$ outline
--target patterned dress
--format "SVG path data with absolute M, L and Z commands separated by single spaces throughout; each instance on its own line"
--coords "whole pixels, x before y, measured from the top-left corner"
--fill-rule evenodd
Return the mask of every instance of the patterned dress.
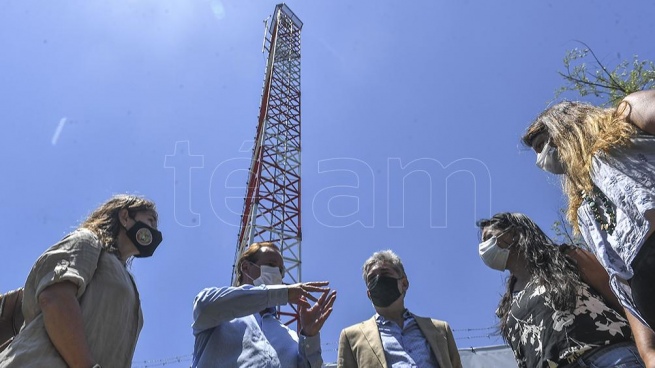
M 579 284 L 575 309 L 571 312 L 557 310 L 553 305 L 552 301 L 545 288 L 533 280 L 527 284 L 525 289 L 514 294 L 508 318 L 509 342 L 519 367 L 524 368 L 546 367 L 551 368 L 565 366 L 588 351 L 598 347 L 631 340 L 631 330 L 626 320 L 614 310 L 605 304 L 602 298 L 590 287 L 583 283 Z

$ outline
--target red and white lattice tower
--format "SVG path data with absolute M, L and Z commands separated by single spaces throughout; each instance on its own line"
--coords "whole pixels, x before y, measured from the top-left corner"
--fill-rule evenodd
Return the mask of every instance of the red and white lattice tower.
M 265 26 L 264 50 L 268 52 L 268 60 L 265 74 L 262 97 L 254 146 L 234 263 L 252 242 L 272 241 L 280 247 L 286 268 L 285 283 L 291 284 L 301 282 L 301 143 L 300 38 L 303 22 L 284 4 L 277 4 L 270 23 Z M 280 317 L 288 317 L 287 325 L 297 321 L 298 315 L 296 307 L 290 305 L 279 310 Z M 237 284 L 236 267 L 233 266 L 232 285 Z

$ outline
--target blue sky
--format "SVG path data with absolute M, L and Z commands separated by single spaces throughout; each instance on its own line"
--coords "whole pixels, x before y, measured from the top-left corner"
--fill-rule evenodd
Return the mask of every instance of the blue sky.
M 500 344 L 497 337 L 488 337 L 505 275 L 486 268 L 477 255 L 478 236 L 474 221 L 500 211 L 525 212 L 548 232 L 563 202 L 557 180 L 535 168 L 535 155 L 521 147 L 518 139 L 531 120 L 547 105 L 564 81 L 557 75 L 566 51 L 586 42 L 609 67 L 634 54 L 655 61 L 653 46 L 655 4 L 633 0 L 616 3 L 600 1 L 413 1 L 409 2 L 320 0 L 286 2 L 302 21 L 302 141 L 303 281 L 329 280 L 338 293 L 333 313 L 321 332 L 325 361 L 335 361 L 339 330 L 374 314 L 361 277 L 361 264 L 374 251 L 391 248 L 402 257 L 411 283 L 405 303 L 412 312 L 446 320 L 452 325 L 459 348 Z M 229 285 L 251 145 L 254 136 L 266 58 L 261 52 L 264 19 L 273 12 L 276 1 L 164 0 L 60 1 L 6 1 L 0 5 L 0 80 L 2 124 L 0 208 L 3 269 L 0 275 L 0 292 L 21 286 L 39 254 L 73 228 L 95 207 L 115 193 L 139 193 L 157 201 L 164 241 L 153 258 L 134 260 L 132 269 L 140 292 L 146 322 L 134 358 L 135 366 L 157 366 L 162 358 L 183 357 L 171 367 L 188 367 L 193 341 L 190 325 L 193 296 L 204 287 Z

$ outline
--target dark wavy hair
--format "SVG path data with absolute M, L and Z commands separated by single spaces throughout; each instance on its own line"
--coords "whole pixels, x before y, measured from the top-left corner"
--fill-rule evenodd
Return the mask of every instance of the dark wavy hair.
M 574 311 L 576 303 L 576 290 L 582 281 L 576 264 L 562 252 L 560 246 L 552 241 L 530 218 L 520 213 L 498 213 L 490 219 L 482 219 L 477 222 L 480 232 L 481 241 L 485 229 L 496 235 L 509 229 L 508 233 L 514 236 L 512 246 L 513 251 L 518 253 L 519 257 L 525 260 L 525 267 L 531 276 L 531 280 L 544 287 L 552 302 L 554 308 L 561 311 Z M 499 319 L 499 331 L 507 343 L 510 339 L 507 322 L 512 300 L 512 291 L 517 280 L 515 276 L 511 275 L 507 278 L 506 290 L 499 303 L 496 314 Z

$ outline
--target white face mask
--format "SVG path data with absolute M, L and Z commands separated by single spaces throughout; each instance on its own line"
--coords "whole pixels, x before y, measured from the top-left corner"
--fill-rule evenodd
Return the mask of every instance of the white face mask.
M 260 270 L 260 276 L 253 280 L 253 285 L 258 286 L 263 284 L 266 285 L 281 285 L 283 278 L 280 271 L 279 267 L 268 266 L 266 265 L 258 266 L 253 263 L 253 265 L 257 266 Z
M 565 172 L 559 157 L 558 153 L 557 148 L 550 145 L 550 140 L 548 140 L 537 157 L 536 165 L 540 168 L 551 173 L 558 175 L 564 174 Z
M 498 246 L 497 241 L 499 236 L 502 236 L 502 234 L 498 236 L 492 236 L 487 240 L 479 244 L 479 254 L 483 262 L 489 267 L 496 270 L 503 271 L 506 269 L 507 262 L 510 251 L 509 252 L 509 247 L 504 249 Z

